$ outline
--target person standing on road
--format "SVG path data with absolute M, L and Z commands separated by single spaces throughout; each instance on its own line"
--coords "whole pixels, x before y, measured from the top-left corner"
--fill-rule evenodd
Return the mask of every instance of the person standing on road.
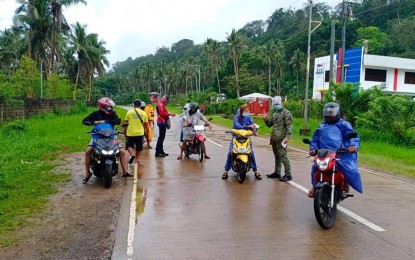
M 127 125 L 128 123 L 127 130 L 127 148 L 129 153 L 131 157 L 129 162 L 132 163 L 134 159 L 134 163 L 138 163 L 140 153 L 143 149 L 143 140 L 146 130 L 148 133 L 148 118 L 146 113 L 141 109 L 140 110 L 141 104 L 141 100 L 137 99 L 134 102 L 134 108 L 128 111 L 126 114 L 124 123 Z
M 150 102 L 144 109 L 148 116 L 149 130 L 147 133 L 147 144 L 149 149 L 152 149 L 152 146 L 150 146 L 151 140 L 152 142 L 154 124 L 154 113 L 155 115 L 154 109 L 152 104 Z
M 269 114 L 265 112 L 262 114 L 265 124 L 269 127 L 273 127 L 271 132 L 270 143 L 271 144 L 275 159 L 275 169 L 273 173 L 267 175 L 268 178 L 279 178 L 279 180 L 284 182 L 292 180 L 291 169 L 290 162 L 287 153 L 287 145 L 291 138 L 293 125 L 292 124 L 293 120 L 291 112 L 283 107 L 280 95 L 273 98 L 275 111 L 270 118 Z M 285 175 L 281 178 L 281 165 L 283 163 L 285 171 Z
M 159 128 L 159 134 L 156 147 L 155 157 L 164 157 L 169 155 L 170 154 L 165 153 L 163 146 L 164 141 L 167 129 L 168 128 L 170 128 L 170 121 L 169 117 L 172 116 L 173 118 L 176 114 L 169 113 L 167 110 L 166 105 L 168 104 L 169 98 L 169 97 L 165 95 L 157 102 L 156 111 L 157 109 L 157 124 Z

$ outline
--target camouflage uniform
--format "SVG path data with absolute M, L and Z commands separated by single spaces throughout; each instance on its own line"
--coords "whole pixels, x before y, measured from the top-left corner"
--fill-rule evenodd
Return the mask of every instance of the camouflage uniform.
M 285 174 L 287 177 L 291 177 L 291 171 L 290 162 L 287 155 L 287 147 L 283 147 L 281 143 L 286 138 L 291 140 L 292 130 L 292 121 L 293 121 L 291 112 L 284 108 L 280 110 L 273 113 L 264 123 L 269 127 L 273 126 L 270 141 L 272 147 L 275 159 L 275 169 L 274 173 L 281 174 L 281 163 L 284 164 Z

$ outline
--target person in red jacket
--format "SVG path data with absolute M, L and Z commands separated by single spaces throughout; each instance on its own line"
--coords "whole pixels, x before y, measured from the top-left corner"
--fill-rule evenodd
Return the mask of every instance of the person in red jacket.
M 169 113 L 166 108 L 167 103 L 168 105 L 169 97 L 165 95 L 158 101 L 156 106 L 157 114 L 157 123 L 159 130 L 159 134 L 156 146 L 155 157 L 164 157 L 170 155 L 164 152 L 163 145 L 167 129 L 167 120 L 168 122 L 170 116 L 174 117 L 175 115 L 176 114 Z

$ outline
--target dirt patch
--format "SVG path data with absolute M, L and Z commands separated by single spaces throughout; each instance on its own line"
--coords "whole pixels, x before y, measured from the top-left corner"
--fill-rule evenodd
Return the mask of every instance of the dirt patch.
M 75 153 L 63 158 L 62 166 L 56 168 L 57 172 L 70 173 L 72 177 L 71 181 L 59 187 L 59 193 L 51 197 L 48 207 L 43 217 L 32 221 L 34 223 L 33 227 L 23 229 L 17 232 L 19 242 L 7 247 L 0 248 L 0 259 L 111 259 L 114 242 L 118 216 L 124 191 L 127 186 L 127 180 L 119 175 L 114 178 L 112 188 L 104 189 L 102 181 L 92 176 L 88 184 L 84 185 L 81 181 L 84 174 L 84 153 Z

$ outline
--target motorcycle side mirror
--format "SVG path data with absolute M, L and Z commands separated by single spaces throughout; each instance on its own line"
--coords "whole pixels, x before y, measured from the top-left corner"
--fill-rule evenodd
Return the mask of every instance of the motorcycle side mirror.
M 306 138 L 307 139 L 302 139 L 302 142 L 306 144 L 311 144 L 311 141 L 310 140 Z
M 349 140 L 349 139 L 358 137 L 358 133 L 356 132 L 352 132 L 348 133 L 345 137 L 345 141 Z

